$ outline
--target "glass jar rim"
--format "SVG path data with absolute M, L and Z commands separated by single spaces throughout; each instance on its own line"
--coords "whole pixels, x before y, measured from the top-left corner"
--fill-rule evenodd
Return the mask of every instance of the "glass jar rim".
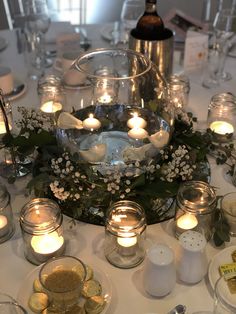
M 85 52 L 78 57 L 73 64 L 74 64 L 77 70 L 84 73 L 85 74 L 87 74 L 89 78 L 94 79 L 101 79 L 101 76 L 95 74 L 89 73 L 79 64 L 84 65 L 84 63 L 83 62 L 103 53 L 109 53 L 116 52 L 118 56 L 119 55 L 124 55 L 125 53 L 134 56 L 138 57 L 139 59 L 144 61 L 145 69 L 141 72 L 137 74 L 123 77 L 123 76 L 118 77 L 108 76 L 104 77 L 105 80 L 105 78 L 111 80 L 117 81 L 128 80 L 142 76 L 150 71 L 153 64 L 152 64 L 151 60 L 150 60 L 142 54 L 133 50 L 129 49 L 121 48 L 98 48 L 96 49 L 88 51 L 90 52 Z
M 45 230 L 49 233 L 58 229 L 61 225 L 63 220 L 63 216 L 61 212 L 60 208 L 56 202 L 50 199 L 46 198 L 36 198 L 32 200 L 31 200 L 25 204 L 22 208 L 20 212 L 20 225 L 23 230 L 28 233 L 38 235 L 45 234 Z M 39 203 L 42 205 L 46 205 L 51 207 L 55 209 L 55 216 L 45 222 L 41 223 L 36 223 L 28 221 L 26 218 L 29 208 L 30 208 L 39 204 Z M 58 226 L 54 227 L 56 222 Z
M 2 211 L 5 207 L 6 209 L 7 204 L 9 204 L 10 200 L 10 195 L 5 185 L 1 184 L 0 185 L 0 211 Z
M 133 201 L 127 200 L 120 200 L 120 201 L 113 203 L 108 210 L 108 211 L 105 224 L 107 230 L 112 234 L 116 236 L 123 237 L 127 237 L 127 234 L 129 234 L 129 237 L 133 237 L 137 235 L 137 234 L 141 234 L 146 228 L 146 218 L 144 210 L 141 205 Z M 120 208 L 122 210 L 125 206 L 127 210 L 127 212 L 132 212 L 128 209 L 134 208 L 139 215 L 138 219 L 136 224 L 130 225 L 128 229 L 127 226 L 121 227 L 111 219 L 110 220 L 113 211 L 114 212 L 116 208 Z
M 224 211 L 230 216 L 234 217 L 235 219 L 236 215 L 234 215 L 227 209 L 223 207 L 223 203 L 226 199 L 227 197 L 231 195 L 235 195 L 235 205 L 236 203 L 236 192 L 232 192 L 228 193 L 224 195 L 223 196 L 221 200 L 221 206 L 223 210 Z
M 177 201 L 177 205 L 184 210 L 185 208 L 187 212 L 198 213 L 202 215 L 207 214 L 211 212 L 215 209 L 217 204 L 216 195 L 214 189 L 207 183 L 203 181 L 196 181 L 192 180 L 194 181 L 187 181 L 181 184 L 181 185 L 178 191 L 176 201 Z M 184 193 L 188 190 L 185 188 L 192 188 L 192 191 L 196 189 L 196 194 L 200 189 L 204 189 L 204 192 L 208 193 L 206 194 L 207 198 L 202 200 L 202 202 L 198 203 L 194 202 L 194 200 L 188 199 L 184 197 Z
M 85 280 L 86 279 L 87 273 L 86 267 L 83 261 L 76 257 L 68 255 L 62 255 L 64 256 L 54 257 L 50 259 L 42 265 L 42 266 L 39 272 L 39 280 L 42 286 L 48 290 L 49 291 L 53 291 L 45 287 L 43 280 L 42 282 L 42 273 L 45 267 L 46 267 L 51 263 L 58 260 L 66 258 L 68 258 L 75 261 L 79 262 L 81 264 L 84 271 L 84 278 L 81 278 L 81 280 L 82 284 Z M 75 289 L 70 289 L 72 290 L 67 290 L 66 292 L 69 292 Z M 64 293 L 66 293 L 65 292 L 61 292 Z M 53 292 L 56 293 L 58 292 Z M 60 293 L 59 291 L 58 293 Z

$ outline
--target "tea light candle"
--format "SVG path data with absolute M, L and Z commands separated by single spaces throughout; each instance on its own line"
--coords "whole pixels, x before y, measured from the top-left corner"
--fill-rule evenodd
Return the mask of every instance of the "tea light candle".
M 105 94 L 103 95 L 98 98 L 98 102 L 102 103 L 107 104 L 111 102 L 112 102 L 113 99 L 112 96 L 107 93 L 103 93 Z
M 176 227 L 178 230 L 179 235 L 185 231 L 194 229 L 198 224 L 198 221 L 196 217 L 195 216 L 188 213 L 186 213 L 178 218 L 176 223 Z
M 148 133 L 145 129 L 137 127 L 138 128 L 133 128 L 129 131 L 128 132 L 128 136 L 134 139 L 144 139 L 148 137 Z
M 126 257 L 130 256 L 135 255 L 137 243 L 137 238 L 136 236 L 132 236 L 128 234 L 127 233 L 127 237 L 119 237 L 117 238 L 117 242 L 119 246 L 119 254 L 122 256 L 126 256 Z
M 133 115 L 133 117 L 128 120 L 127 125 L 128 127 L 132 129 L 133 128 L 145 128 L 147 124 L 147 122 L 141 117 L 139 117 L 137 112 L 134 112 Z
M 215 121 L 210 124 L 210 129 L 216 133 L 221 135 L 232 134 L 234 132 L 234 128 L 233 125 L 225 121 Z
M 31 241 L 31 245 L 34 251 L 39 254 L 44 255 L 46 255 L 54 253 L 60 250 L 64 243 L 64 239 L 61 235 L 60 237 L 56 231 L 53 232 L 48 234 L 36 236 L 36 235 L 32 237 Z
M 137 242 L 137 237 L 118 237 L 117 240 L 118 244 L 121 246 L 126 248 L 134 246 Z
M 157 148 L 161 148 L 168 144 L 169 138 L 169 132 L 168 132 L 164 130 L 161 130 L 157 132 L 156 133 L 151 135 L 150 137 L 149 135 L 149 141 Z
M 83 122 L 83 128 L 89 130 L 93 131 L 94 130 L 99 129 L 101 127 L 101 123 L 98 119 L 94 118 L 93 114 L 89 114 L 89 118 L 85 119 Z
M 3 215 L 0 215 L 0 237 L 2 237 L 6 235 L 8 233 L 9 229 L 7 217 Z
M 46 101 L 48 102 L 43 103 L 40 109 L 42 109 L 40 110 L 46 113 L 54 113 L 62 109 L 62 104 L 58 102 L 50 101 Z

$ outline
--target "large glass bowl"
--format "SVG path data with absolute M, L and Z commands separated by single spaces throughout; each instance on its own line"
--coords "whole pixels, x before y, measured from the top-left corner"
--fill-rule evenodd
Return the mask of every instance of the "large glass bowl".
M 57 136 L 61 145 L 73 153 L 78 153 L 78 160 L 86 161 L 99 167 L 100 171 L 117 165 L 126 168 L 129 162 L 138 161 L 146 162 L 158 154 L 159 150 L 169 143 L 173 119 L 173 112 L 171 107 L 165 103 L 165 80 L 159 73 L 157 68 L 150 60 L 140 53 L 126 49 L 113 48 L 111 49 L 98 49 L 82 54 L 73 64 L 63 77 L 63 83 L 67 91 L 70 107 L 66 108 L 77 120 L 70 120 L 71 116 L 61 114 L 57 130 Z

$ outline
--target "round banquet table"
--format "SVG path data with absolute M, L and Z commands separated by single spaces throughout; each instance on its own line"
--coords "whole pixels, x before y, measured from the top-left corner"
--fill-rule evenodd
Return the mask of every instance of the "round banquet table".
M 178 304 L 186 304 L 188 314 L 202 310 L 212 310 L 213 304 L 213 293 L 207 276 L 201 281 L 194 285 L 187 285 L 177 280 L 174 290 L 168 295 L 162 298 L 155 298 L 146 294 L 143 287 L 142 278 L 143 264 L 131 269 L 120 269 L 110 265 L 103 254 L 104 227 L 87 224 L 78 221 L 74 228 L 70 229 L 70 221 L 69 217 L 64 217 L 64 222 L 65 233 L 68 240 L 66 254 L 76 256 L 107 274 L 111 282 L 112 290 L 112 299 L 106 314 L 165 314 Z M 14 236 L 6 242 L 0 245 L 0 292 L 4 292 L 16 298 L 25 292 L 19 289 L 27 278 L 27 274 L 37 267 L 29 263 L 24 256 L 22 238 L 18 220 L 20 210 L 29 198 L 25 195 L 28 176 L 17 180 L 15 184 L 9 185 L 2 179 L 10 192 L 15 221 L 16 230 Z M 27 71 L 24 61 L 24 54 L 17 53 L 16 35 L 15 31 L 0 31 L 0 36 L 7 40 L 7 48 L 0 53 L 0 63 L 11 67 L 14 77 L 27 84 L 27 89 L 24 95 L 12 101 L 13 116 L 17 117 L 17 106 L 34 107 L 38 106 L 36 87 L 36 82 L 27 79 Z M 233 79 L 213 89 L 206 89 L 201 86 L 201 73 L 194 73 L 190 75 L 191 88 L 189 100 L 189 108 L 199 120 L 199 129 L 205 126 L 208 105 L 212 96 L 220 92 L 234 92 L 236 84 L 236 62 L 234 58 L 228 57 L 226 61 L 226 69 L 232 74 Z M 165 243 L 175 251 L 179 242 L 173 235 L 173 220 L 147 226 L 147 247 L 154 243 Z M 216 165 L 213 159 L 210 159 L 211 173 L 211 185 L 217 188 L 217 195 L 236 191 L 229 177 L 227 177 L 225 167 Z M 108 47 L 110 43 L 101 38 L 101 31 L 105 25 L 87 25 L 88 36 L 92 41 L 92 48 L 99 47 Z M 207 257 L 209 262 L 223 247 L 217 248 L 209 241 L 206 248 Z M 225 246 L 236 245 L 236 238 L 232 238 Z M 175 71 L 180 70 L 180 66 L 176 63 Z M 175 54 L 176 61 L 179 54 Z

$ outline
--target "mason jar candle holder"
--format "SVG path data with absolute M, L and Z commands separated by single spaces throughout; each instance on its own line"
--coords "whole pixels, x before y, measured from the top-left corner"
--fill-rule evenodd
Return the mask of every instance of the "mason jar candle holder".
M 186 75 L 180 74 L 182 75 L 178 75 L 174 74 L 176 75 L 171 75 L 167 81 L 168 96 L 170 101 L 171 101 L 176 108 L 184 108 L 187 106 L 188 102 L 189 95 L 190 89 L 190 84 L 189 79 Z
M 236 125 L 236 98 L 233 94 L 229 93 L 219 93 L 221 94 L 214 95 L 211 100 L 208 110 L 207 126 L 213 133 L 214 140 L 217 142 L 228 142 L 232 141 L 235 137 Z
M 187 181 L 182 184 L 179 189 L 177 194 L 176 203 L 175 228 L 175 234 L 177 238 L 184 232 L 189 230 L 196 231 L 202 233 L 205 237 L 208 242 L 212 236 L 213 224 L 213 217 L 217 202 L 216 201 L 216 196 L 213 188 L 209 186 L 206 182 L 198 181 Z
M 46 198 L 36 198 L 25 204 L 21 210 L 20 217 L 20 223 L 24 244 L 25 257 L 33 264 L 38 265 L 45 262 L 52 257 L 57 257 L 63 255 L 65 248 L 65 242 L 62 223 L 63 221 L 63 217 L 59 207 L 56 202 Z
M 15 229 L 13 219 L 13 215 L 11 206 L 10 201 L 10 195 L 5 186 L 1 184 L 0 185 L 0 243 L 2 243 L 6 241 L 11 238 L 14 233 Z
M 236 237 L 236 192 L 232 192 L 223 196 L 221 200 L 221 207 L 223 211 L 225 217 L 228 223 L 230 230 L 229 229 L 230 234 L 232 237 Z
M 142 207 L 133 201 L 123 200 L 113 204 L 108 210 L 105 226 L 105 247 L 104 249 L 107 260 L 113 265 L 120 268 L 131 268 L 136 266 L 142 262 L 145 256 L 145 238 L 146 222 L 145 213 Z

